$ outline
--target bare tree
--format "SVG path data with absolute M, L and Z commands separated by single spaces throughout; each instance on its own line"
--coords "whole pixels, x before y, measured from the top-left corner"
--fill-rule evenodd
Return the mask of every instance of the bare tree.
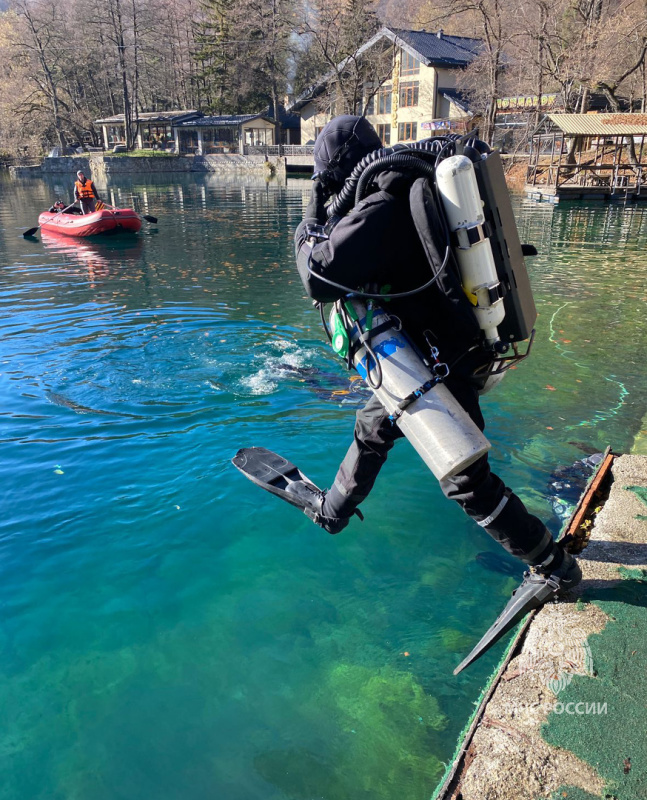
M 40 98 L 45 98 L 51 107 L 52 123 L 60 146 L 64 147 L 66 143 L 61 115 L 62 104 L 61 93 L 62 76 L 59 61 L 61 43 L 58 34 L 62 20 L 62 8 L 54 2 L 47 0 L 35 3 L 24 0 L 16 0 L 14 10 L 22 22 L 20 38 L 14 43 L 19 51 L 30 54 L 35 68 L 32 75 L 34 90 L 29 93 L 25 99 L 25 110 L 40 102 Z
M 367 47 L 379 29 L 380 25 L 375 6 L 371 3 L 363 3 L 359 0 L 344 2 L 337 0 L 318 0 L 307 11 L 298 30 L 307 43 L 304 51 L 320 68 L 318 82 L 323 89 L 319 95 L 319 104 L 322 109 L 334 113 L 365 113 L 367 105 L 383 83 L 392 76 L 394 48 L 389 39 L 383 38 Z

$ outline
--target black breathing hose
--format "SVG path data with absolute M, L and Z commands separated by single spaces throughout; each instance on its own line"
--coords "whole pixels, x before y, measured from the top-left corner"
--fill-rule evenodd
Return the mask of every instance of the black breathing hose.
M 417 154 L 420 161 L 426 159 L 428 155 L 437 156 L 446 144 L 450 144 L 454 141 L 449 137 L 437 137 L 408 145 L 399 144 L 392 147 L 378 149 L 365 156 L 355 167 L 337 196 L 328 206 L 327 213 L 329 219 L 335 216 L 340 217 L 346 214 L 355 204 L 356 187 L 365 169 L 378 160 L 390 156 L 404 154 Z
M 386 148 L 381 148 L 366 155 L 355 167 L 337 195 L 327 208 L 328 219 L 342 217 L 361 201 L 374 175 L 381 171 L 394 167 L 409 170 L 429 179 L 438 203 L 438 210 L 445 234 L 445 251 L 442 263 L 436 271 L 432 270 L 432 278 L 424 284 L 412 290 L 396 293 L 375 293 L 365 292 L 342 285 L 327 278 L 315 271 L 311 265 L 311 253 L 307 263 L 307 270 L 317 279 L 335 288 L 360 297 L 379 299 L 402 298 L 417 294 L 430 287 L 440 279 L 449 261 L 451 253 L 449 231 L 440 200 L 437 196 L 437 188 L 435 180 L 435 169 L 442 159 L 454 154 L 457 142 L 462 141 L 465 147 L 469 147 L 475 150 L 476 154 L 492 152 L 489 146 L 477 138 L 478 133 L 474 131 L 471 135 L 450 134 L 431 138 L 407 145 L 399 144 Z
M 354 200 L 354 205 L 357 205 L 363 198 L 373 176 L 384 169 L 393 167 L 403 169 L 410 169 L 425 177 L 432 181 L 435 175 L 435 170 L 433 165 L 422 159 L 418 155 L 414 155 L 410 153 L 394 153 L 394 154 L 377 159 L 364 170 L 357 183 Z

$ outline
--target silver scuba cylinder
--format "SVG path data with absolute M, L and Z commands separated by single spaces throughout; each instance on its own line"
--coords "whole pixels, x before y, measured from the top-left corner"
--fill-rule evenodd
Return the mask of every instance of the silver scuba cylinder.
M 456 155 L 443 160 L 436 169 L 436 183 L 454 240 L 454 250 L 460 271 L 463 288 L 473 306 L 473 310 L 480 327 L 484 332 L 487 345 L 493 346 L 501 340 L 497 328 L 506 315 L 491 244 L 484 231 L 485 216 L 472 160 L 463 155 Z
M 449 391 L 419 356 L 399 325 L 379 306 L 366 305 L 355 296 L 334 304 L 330 317 L 330 324 L 333 350 L 343 357 L 351 353 L 354 366 L 403 433 L 417 451 L 436 477 L 441 480 L 459 472 L 485 454 L 491 446 L 487 439 Z

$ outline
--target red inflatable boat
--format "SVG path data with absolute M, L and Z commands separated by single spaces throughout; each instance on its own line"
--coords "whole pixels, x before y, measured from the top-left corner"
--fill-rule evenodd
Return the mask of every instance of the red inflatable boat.
M 56 213 L 48 211 L 40 214 L 38 222 L 41 230 L 76 237 L 84 237 L 108 233 L 131 232 L 139 232 L 142 223 L 140 217 L 133 209 L 119 208 L 105 208 L 90 214 L 84 215 L 76 213 Z

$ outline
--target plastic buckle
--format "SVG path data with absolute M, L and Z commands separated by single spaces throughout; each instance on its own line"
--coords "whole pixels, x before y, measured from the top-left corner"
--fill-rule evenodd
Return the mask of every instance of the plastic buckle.
M 311 223 L 307 223 L 305 228 L 306 238 L 313 239 L 317 242 L 325 241 L 329 239 L 328 234 L 324 225 Z
M 498 301 L 504 298 L 505 294 L 505 290 L 501 283 L 497 283 L 486 287 L 488 292 L 488 297 L 490 305 L 494 305 Z

